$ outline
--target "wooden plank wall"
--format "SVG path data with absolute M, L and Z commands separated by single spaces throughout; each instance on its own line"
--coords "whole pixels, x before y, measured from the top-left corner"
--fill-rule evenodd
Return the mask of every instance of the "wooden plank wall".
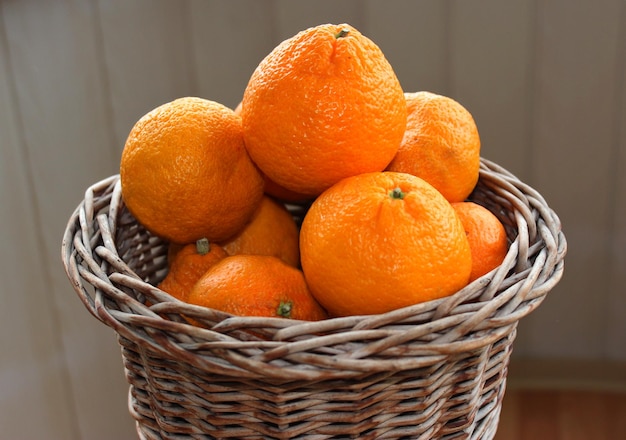
M 235 107 L 255 66 L 278 42 L 309 26 L 326 22 L 350 22 L 379 44 L 394 67 L 406 91 L 429 90 L 455 97 L 475 115 L 483 141 L 483 156 L 498 162 L 541 191 L 563 220 L 570 247 L 565 277 L 540 308 L 520 323 L 514 357 L 595 361 L 626 361 L 626 21 L 626 0 L 554 0 L 547 2 L 532 0 L 422 0 L 364 1 L 210 0 L 1 0 L 0 5 L 0 385 L 0 439 L 98 440 L 135 438 L 125 399 L 127 390 L 114 333 L 86 313 L 66 280 L 60 261 L 60 241 L 66 222 L 88 185 L 116 172 L 123 141 L 134 122 L 149 109 L 179 96 L 198 95 Z

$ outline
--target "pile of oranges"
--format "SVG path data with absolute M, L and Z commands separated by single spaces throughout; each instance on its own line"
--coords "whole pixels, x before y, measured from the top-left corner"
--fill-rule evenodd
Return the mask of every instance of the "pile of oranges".
M 254 70 L 239 105 L 234 110 L 214 101 L 188 96 L 161 105 L 143 116 L 132 128 L 121 156 L 120 177 L 124 203 L 141 225 L 169 242 L 168 273 L 158 287 L 180 300 L 238 315 L 283 317 L 302 320 L 316 320 L 338 316 L 384 313 L 401 307 L 448 296 L 501 264 L 509 248 L 505 229 L 494 213 L 468 199 L 479 178 L 480 140 L 473 116 L 454 99 L 424 91 L 408 93 L 403 90 L 393 69 L 378 46 L 351 26 L 326 24 L 307 29 L 278 45 Z M 301 205 L 306 212 L 298 224 L 285 204 Z

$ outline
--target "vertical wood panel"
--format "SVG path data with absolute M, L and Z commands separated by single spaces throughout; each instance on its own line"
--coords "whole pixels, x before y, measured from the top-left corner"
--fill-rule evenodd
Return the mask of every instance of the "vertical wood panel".
M 504 166 L 523 180 L 528 176 L 530 134 L 531 76 L 533 57 L 533 38 L 534 12 L 532 0 L 515 0 L 504 2 L 496 0 L 481 0 L 470 2 L 454 0 L 451 5 L 450 36 L 450 63 L 451 73 L 450 95 L 461 102 L 474 115 L 481 137 L 481 154 L 486 157 Z
M 100 21 L 98 29 L 101 33 L 101 45 L 105 55 L 103 69 L 107 74 L 105 86 L 108 86 L 112 109 L 115 138 L 115 146 L 120 154 L 130 130 L 136 121 L 147 112 L 160 105 L 179 97 L 198 94 L 195 79 L 195 71 L 192 61 L 191 29 L 189 27 L 189 5 L 187 1 L 147 0 L 129 1 L 119 0 L 97 0 Z
M 413 92 L 425 90 L 446 95 L 448 91 L 449 54 L 448 49 L 448 1 L 430 0 L 417 2 L 410 0 L 398 0 L 391 3 L 374 0 L 367 0 L 365 4 L 366 14 L 365 21 L 369 37 L 382 49 L 406 92 Z
M 60 263 L 60 242 L 67 220 L 89 184 L 116 171 L 114 138 L 100 57 L 94 29 L 98 26 L 94 16 L 95 5 L 89 1 L 54 0 L 45 2 L 24 0 L 17 2 L 3 2 L 3 11 L 16 86 L 16 96 L 19 103 L 20 118 L 24 127 L 24 145 L 32 174 L 41 239 L 33 251 L 41 253 L 41 261 L 30 267 L 33 278 L 39 277 L 47 288 L 24 293 L 36 297 L 46 312 L 58 316 L 64 352 L 56 353 L 61 357 L 65 354 L 75 408 L 72 416 L 79 427 L 79 438 L 99 439 L 124 438 L 132 424 L 126 406 L 127 386 L 123 377 L 119 348 L 111 331 L 88 314 L 70 287 Z M 22 409 L 27 411 L 28 403 L 22 401 Z M 25 417 L 20 423 L 35 423 Z M 50 300 L 56 308 L 49 309 Z M 51 434 L 43 438 L 54 438 Z
M 4 18 L 13 14 L 3 12 L 4 5 L 0 2 L 0 131 L 2 141 L 0 145 L 0 207 L 0 278 L 2 286 L 0 290 L 0 324 L 0 346 L 2 350 L 0 361 L 0 437 L 15 440 L 38 438 L 78 440 L 78 428 L 74 419 L 72 397 L 68 384 L 68 379 L 53 298 L 49 295 L 47 283 L 49 279 L 42 266 L 45 260 L 39 252 L 40 236 L 37 230 L 41 223 L 33 198 L 32 176 L 25 159 L 23 125 L 20 120 L 19 107 L 15 94 L 15 79 L 11 67 Z M 38 423 L 29 423 L 26 414 Z
M 608 240 L 609 261 L 608 266 L 609 273 L 608 300 L 606 305 L 607 325 L 607 346 L 608 356 L 613 359 L 626 360 L 626 270 L 626 205 L 626 2 L 622 0 L 620 30 L 616 55 L 616 104 L 612 122 L 613 126 L 614 142 L 611 154 L 614 165 L 612 169 L 612 177 L 615 184 L 610 183 L 612 214 Z
M 543 304 L 519 326 L 529 338 L 528 355 L 544 357 L 557 356 L 601 358 L 606 355 L 607 325 L 606 306 L 607 298 L 608 234 L 612 157 L 614 103 L 617 81 L 615 69 L 621 1 L 574 2 L 562 1 L 538 2 L 537 51 L 535 74 L 533 137 L 534 141 L 532 156 L 533 166 L 531 182 L 546 198 L 562 219 L 570 250 L 563 279 Z
M 245 88 L 257 64 L 275 47 L 273 23 L 273 2 L 266 0 L 237 0 L 228 2 L 218 1 L 193 0 L 190 13 L 192 23 L 195 71 L 199 93 L 202 97 L 216 101 L 233 108 L 240 102 Z

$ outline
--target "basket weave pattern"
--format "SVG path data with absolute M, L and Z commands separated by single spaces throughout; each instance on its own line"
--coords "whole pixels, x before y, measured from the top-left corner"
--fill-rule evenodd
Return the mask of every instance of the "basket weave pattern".
M 123 206 L 118 175 L 92 185 L 69 221 L 61 248 L 68 278 L 90 314 L 117 332 L 129 388 L 129 408 L 141 439 L 202 439 L 223 438 L 268 439 L 323 439 L 334 438 L 385 439 L 491 439 L 495 435 L 506 382 L 507 369 L 518 321 L 537 307 L 562 276 L 566 244 L 559 220 L 539 193 L 494 163 L 482 158 L 479 184 L 470 198 L 492 210 L 504 224 L 512 244 L 502 265 L 452 296 L 378 315 L 335 318 L 318 322 L 303 322 L 274 318 L 239 317 L 183 303 L 154 287 L 166 275 L 167 244 L 142 228 Z M 183 316 L 192 317 L 206 325 L 206 329 L 188 325 Z M 302 219 L 303 209 L 293 209 L 294 217 Z

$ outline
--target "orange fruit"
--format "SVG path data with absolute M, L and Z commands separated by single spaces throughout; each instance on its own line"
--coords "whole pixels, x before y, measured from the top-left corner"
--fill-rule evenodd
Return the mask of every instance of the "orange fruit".
M 209 268 L 219 261 L 227 256 L 226 252 L 219 246 L 213 243 L 209 244 L 208 240 L 198 240 L 198 242 L 185 245 L 178 250 L 170 263 L 170 267 L 166 276 L 157 287 L 182 301 L 186 301 L 188 295 L 192 287 Z
M 451 98 L 424 91 L 413 93 L 405 93 L 408 113 L 406 132 L 396 155 L 387 168 L 388 171 L 406 172 L 422 178 L 439 190 L 450 203 L 464 201 L 474 189 L 479 177 L 480 155 L 480 138 L 476 124 L 470 112 L 458 102 Z
M 401 86 L 391 66 L 378 46 L 349 24 L 326 24 L 307 29 L 284 41 L 263 59 L 253 73 L 244 91 L 241 111 L 245 142 L 252 159 L 270 179 L 286 189 L 308 196 L 316 196 L 342 178 L 371 171 L 383 171 L 397 152 L 406 127 L 406 103 Z
M 250 222 L 237 234 L 230 239 L 220 244 L 228 255 L 244 254 L 265 255 L 274 256 L 295 267 L 299 267 L 299 229 L 292 215 L 284 205 L 280 204 L 268 196 L 265 196 Z
M 248 255 L 235 255 L 224 258 L 207 271 L 194 286 L 188 297 L 189 303 L 223 311 L 234 315 L 245 316 L 279 317 L 310 321 L 323 319 L 327 317 L 326 313 L 311 295 L 301 271 L 272 256 Z
M 265 177 L 265 185 L 264 190 L 265 194 L 266 194 L 284 202 L 297 203 L 304 202 L 312 199 L 312 196 L 308 196 L 285 188 L 279 185 L 266 176 Z
M 373 172 L 344 179 L 320 195 L 312 204 L 303 221 L 300 238 L 301 265 L 311 292 L 324 308 L 332 315 L 339 316 L 383 313 L 406 306 L 450 295 L 468 284 L 471 267 L 471 257 L 469 244 L 461 223 L 450 203 L 433 187 L 422 179 L 405 173 L 385 172 Z
M 241 119 L 230 109 L 216 102 L 194 97 L 185 97 L 164 104 L 146 114 L 133 127 L 126 141 L 121 158 L 120 171 L 122 195 L 128 209 L 143 226 L 151 232 L 172 242 L 186 244 L 204 238 L 214 241 L 224 240 L 238 232 L 250 219 L 263 195 L 263 176 L 248 155 L 243 142 Z
M 453 203 L 452 205 L 460 219 L 466 232 L 468 239 L 472 256 L 472 268 L 470 276 L 470 282 L 487 273 L 501 265 L 508 251 L 508 240 L 505 228 L 498 218 L 490 211 L 486 208 L 473 202 L 463 202 Z

